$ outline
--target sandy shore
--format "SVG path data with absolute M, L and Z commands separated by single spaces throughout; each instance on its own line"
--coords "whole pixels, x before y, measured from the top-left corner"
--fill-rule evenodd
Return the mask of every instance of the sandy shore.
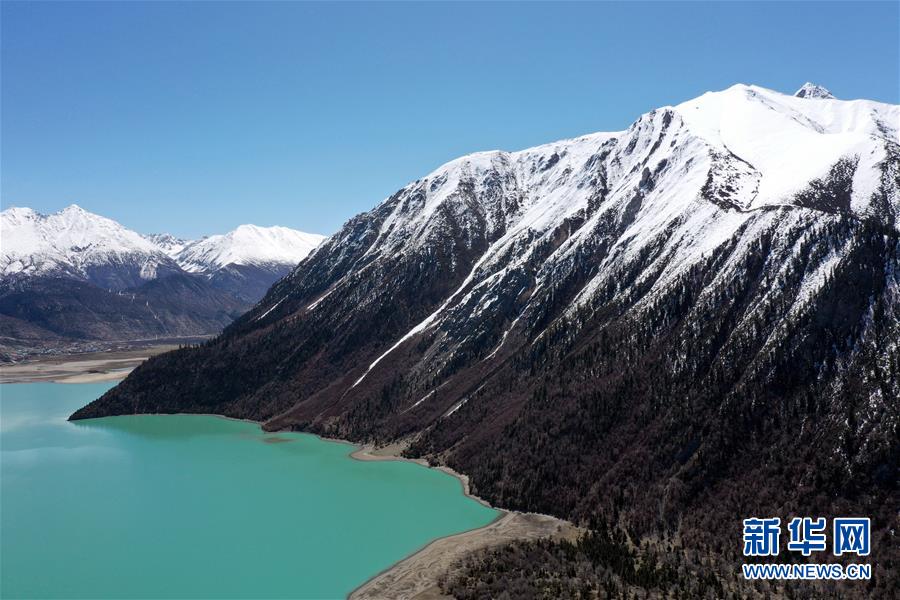
M 501 515 L 485 527 L 438 539 L 371 579 L 351 593 L 350 600 L 365 600 L 404 599 L 427 600 L 449 598 L 439 590 L 438 578 L 453 569 L 458 562 L 471 552 L 504 544 L 511 541 L 536 539 L 545 537 L 575 539 L 582 531 L 567 521 L 545 515 L 507 511 L 495 508 Z M 410 459 L 399 456 L 407 444 L 401 442 L 377 449 L 369 446 L 362 447 L 351 454 L 352 458 L 359 460 L 401 460 L 429 466 L 426 461 L 419 459 Z M 461 483 L 465 495 L 487 505 L 485 501 L 470 493 L 468 477 L 451 469 L 439 466 L 435 467 L 457 478 Z
M 152 356 L 178 347 L 170 343 L 127 350 L 41 357 L 18 363 L 0 366 L 0 383 L 56 382 L 61 383 L 84 383 L 123 379 L 131 370 Z

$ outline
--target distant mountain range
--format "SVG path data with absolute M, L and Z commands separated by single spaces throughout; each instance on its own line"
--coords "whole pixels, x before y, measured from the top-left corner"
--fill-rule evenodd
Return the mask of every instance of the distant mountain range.
M 74 418 L 149 412 L 203 412 L 262 420 L 267 428 L 303 430 L 356 441 L 408 441 L 407 453 L 449 465 L 469 475 L 474 492 L 503 507 L 554 514 L 584 523 L 597 519 L 623 527 L 633 536 L 682 546 L 697 560 L 737 560 L 742 516 L 871 515 L 882 561 L 900 560 L 888 530 L 896 517 L 900 378 L 900 107 L 866 100 L 839 101 L 823 88 L 809 84 L 791 96 L 755 86 L 739 85 L 644 114 L 624 131 L 592 134 L 516 152 L 479 152 L 449 162 L 354 218 L 270 290 L 260 303 L 209 343 L 154 357 Z M 871 589 L 896 589 L 896 572 L 878 568 Z
M 54 214 L 44 215 L 27 208 L 11 207 L 0 213 L 0 353 L 9 358 L 78 341 L 113 341 L 200 336 L 216 333 L 259 300 L 273 283 L 288 272 L 322 241 L 323 236 L 277 227 L 242 226 L 224 235 L 214 235 L 198 240 L 182 240 L 168 234 L 141 235 L 112 220 L 72 205 Z

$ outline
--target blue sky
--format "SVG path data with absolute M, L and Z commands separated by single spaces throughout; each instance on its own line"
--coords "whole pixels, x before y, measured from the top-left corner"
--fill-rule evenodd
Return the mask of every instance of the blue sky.
M 330 234 L 352 215 L 370 208 L 390 193 L 456 156 L 484 149 L 515 149 L 590 132 L 625 128 L 643 112 L 743 81 L 791 93 L 807 80 L 822 84 L 839 97 L 900 102 L 899 3 L 699 3 L 495 4 L 105 3 L 101 4 L 2 2 L 2 141 L 0 196 L 3 206 L 20 205 L 50 213 L 73 202 L 143 232 L 168 231 L 185 237 L 225 231 L 241 223 L 276 224 Z

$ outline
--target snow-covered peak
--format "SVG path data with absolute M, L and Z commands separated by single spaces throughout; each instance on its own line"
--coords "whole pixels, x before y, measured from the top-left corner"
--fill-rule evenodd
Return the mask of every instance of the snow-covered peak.
M 148 278 L 152 278 L 157 261 L 165 258 L 156 245 L 129 229 L 110 219 L 89 212 L 74 204 L 53 214 L 45 215 L 28 208 L 12 207 L 3 211 L 0 226 L 0 275 L 4 276 L 16 273 L 34 274 L 59 270 L 72 274 L 84 274 L 85 269 L 103 264 L 140 261 Z
M 195 241 L 185 240 L 165 233 L 142 235 L 110 219 L 90 212 L 74 204 L 54 213 L 45 215 L 25 207 L 11 207 L 3 211 L 0 232 L 0 276 L 56 274 L 91 280 L 106 287 L 127 287 L 158 276 L 160 265 L 167 271 L 212 272 L 230 264 L 266 266 L 295 265 L 323 240 L 324 236 L 306 233 L 283 227 L 262 227 L 243 225 L 225 235 L 214 235 Z
M 110 249 L 123 250 L 140 250 L 150 252 L 156 250 L 155 245 L 137 233 L 108 218 L 86 211 L 75 203 L 57 212 L 45 215 L 26 207 L 11 207 L 1 212 L 4 229 L 4 252 L 25 249 L 29 243 L 43 243 L 59 248 L 67 248 L 99 243 Z M 28 237 L 28 233 L 39 234 L 38 238 Z M 12 225 L 26 226 L 13 230 Z
M 794 96 L 801 98 L 832 99 L 836 99 L 828 89 L 810 82 L 806 82 L 802 87 L 795 92 Z
M 881 164 L 887 156 L 886 144 L 898 144 L 897 124 L 900 120 L 900 107 L 866 100 L 844 101 L 831 98 L 810 102 L 805 98 L 787 95 L 756 86 L 737 85 L 720 92 L 708 93 L 674 107 L 691 133 L 703 139 L 713 151 L 729 156 L 747 167 L 747 174 L 758 180 L 758 185 L 744 208 L 751 209 L 769 205 L 790 203 L 795 194 L 808 186 L 812 180 L 825 178 L 842 158 L 858 162 L 853 182 L 854 207 L 863 210 L 879 187 L 881 180 Z
M 189 244 L 175 256 L 182 268 L 190 272 L 205 272 L 215 270 L 231 264 L 238 265 L 294 265 L 307 256 L 326 236 L 307 233 L 280 226 L 266 227 L 245 224 L 226 234 L 209 236 Z
M 11 223 L 20 223 L 30 221 L 38 218 L 39 214 L 32 209 L 27 207 L 11 207 L 1 212 L 4 222 Z
M 546 232 L 593 202 L 599 177 L 605 177 L 610 192 L 625 197 L 663 175 L 671 180 L 644 201 L 642 213 L 654 222 L 645 222 L 645 235 L 689 210 L 698 198 L 715 194 L 716 201 L 740 211 L 797 203 L 797 195 L 817 180 L 824 181 L 840 163 L 853 164 L 850 210 L 867 215 L 874 197 L 880 193 L 883 169 L 889 146 L 898 144 L 899 106 L 863 100 L 849 101 L 823 98 L 813 101 L 752 85 L 738 84 L 721 91 L 707 93 L 673 107 L 663 107 L 641 116 L 626 131 L 592 134 L 512 152 L 498 150 L 474 153 L 451 160 L 384 201 L 378 211 L 389 213 L 379 226 L 379 241 L 370 248 L 392 254 L 426 242 L 429 232 L 450 226 L 476 231 L 483 222 L 489 232 L 504 232 L 511 238 L 519 231 Z M 893 212 L 900 212 L 900 198 L 888 197 Z
M 593 313 L 609 319 L 628 303 L 664 316 L 671 305 L 663 295 L 677 288 L 668 298 L 684 298 L 684 282 L 697 281 L 695 266 L 721 273 L 720 291 L 747 277 L 747 267 L 783 242 L 790 230 L 815 232 L 814 224 L 852 222 L 863 216 L 887 227 L 900 225 L 898 106 L 862 100 L 806 99 L 750 85 L 740 84 L 641 115 L 626 131 L 593 134 L 514 152 L 479 152 L 452 160 L 393 194 L 373 210 L 354 219 L 270 292 L 252 315 L 255 322 L 289 318 L 298 311 L 331 317 L 348 313 L 378 314 L 382 306 L 434 276 L 452 275 L 456 281 L 449 289 L 442 283 L 432 288 L 430 311 L 414 310 L 423 315 L 362 370 L 352 374 L 342 398 L 362 384 L 382 385 L 389 354 L 404 351 L 400 364 L 424 349 L 428 357 L 417 373 L 432 386 L 436 372 L 451 364 L 454 371 L 470 357 L 490 359 L 518 333 L 531 345 L 569 337 L 573 325 Z M 808 254 L 797 241 L 797 250 L 781 247 L 782 257 Z M 564 322 L 550 320 L 553 310 L 569 318 Z M 418 336 L 431 342 L 403 346 Z M 765 288 L 782 279 L 772 277 L 759 287 Z M 710 300 L 719 304 L 731 291 Z M 807 284 L 819 285 L 821 274 Z
M 150 234 L 143 236 L 148 240 L 160 248 L 165 254 L 174 259 L 185 247 L 194 241 L 179 238 L 167 233 L 158 233 L 156 234 Z

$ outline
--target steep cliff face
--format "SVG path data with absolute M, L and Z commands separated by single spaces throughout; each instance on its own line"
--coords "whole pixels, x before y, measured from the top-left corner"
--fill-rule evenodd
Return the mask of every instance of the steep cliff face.
M 581 519 L 599 515 L 624 522 L 637 533 L 677 532 L 690 543 L 738 536 L 739 516 L 751 512 L 868 510 L 884 532 L 896 494 L 900 381 L 900 153 L 897 129 L 900 107 L 807 94 L 795 98 L 753 86 L 736 86 L 643 115 L 627 131 L 595 134 L 521 151 L 477 153 L 453 161 L 405 187 L 372 210 L 351 220 L 274 287 L 258 305 L 208 344 L 156 357 L 72 418 L 141 412 L 211 412 L 263 420 L 267 428 L 293 428 L 359 440 L 413 439 L 409 452 L 447 463 L 471 475 L 475 491 L 500 505 Z

